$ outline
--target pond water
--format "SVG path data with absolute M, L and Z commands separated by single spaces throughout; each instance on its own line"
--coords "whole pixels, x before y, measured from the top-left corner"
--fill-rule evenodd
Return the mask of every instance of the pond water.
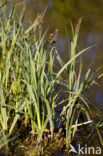
M 59 33 L 57 41 L 57 48 L 62 58 L 63 58 L 66 62 L 68 57 L 69 53 L 71 37 L 72 37 L 71 34 L 70 19 L 74 25 L 74 27 L 80 17 L 83 17 L 83 19 L 80 31 L 78 44 L 80 49 L 81 49 L 85 48 L 89 46 L 96 45 L 96 46 L 87 52 L 82 56 L 83 60 L 83 73 L 84 75 L 88 67 L 91 67 L 93 71 L 97 69 L 102 63 L 103 65 L 103 0 L 84 0 L 86 1 L 78 0 L 27 0 L 17 0 L 17 14 L 21 12 L 19 11 L 22 10 L 24 3 L 26 8 L 25 13 L 26 17 L 32 21 L 34 20 L 37 15 L 37 13 L 43 11 L 44 11 L 46 7 L 47 9 L 44 19 L 44 28 L 48 29 L 48 34 L 56 30 L 54 29 L 59 29 Z M 103 91 L 102 86 L 103 88 L 102 78 L 101 80 L 100 78 L 99 83 L 101 87 L 93 87 L 90 91 L 88 95 L 89 100 L 92 104 L 96 104 L 101 111 L 103 111 Z M 66 28 L 68 31 L 68 37 L 66 33 L 66 32 Z M 101 72 L 103 72 L 103 68 L 102 67 Z M 69 40 L 69 45 L 68 43 Z
M 16 9 L 17 7 L 17 15 L 19 14 L 23 7 L 23 6 L 25 2 L 26 11 L 25 9 L 25 15 L 29 20 L 33 21 L 37 15 L 39 13 L 47 8 L 47 10 L 44 19 L 44 30 L 48 28 L 48 33 L 54 32 L 56 28 L 57 29 L 59 30 L 59 33 L 57 41 L 57 48 L 62 58 L 63 58 L 66 62 L 69 55 L 70 43 L 70 42 L 72 38 L 71 32 L 70 21 L 71 20 L 74 26 L 75 26 L 77 22 L 80 17 L 83 17 L 83 19 L 81 27 L 79 36 L 78 45 L 80 49 L 83 49 L 89 46 L 96 45 L 94 48 L 92 48 L 84 54 L 82 55 L 83 63 L 83 75 L 84 75 L 88 67 L 91 67 L 94 72 L 102 63 L 103 65 L 103 0 L 51 0 L 17 0 Z M 92 87 L 90 91 L 88 92 L 87 96 L 91 104 L 95 104 L 99 109 L 102 113 L 103 109 L 103 79 L 100 79 L 98 83 L 100 84 L 100 87 Z M 57 153 L 57 155 L 66 155 L 63 153 Z M 68 36 L 66 33 L 66 28 L 68 31 Z M 103 68 L 102 68 L 100 72 L 103 72 Z M 69 40 L 69 45 L 68 43 Z

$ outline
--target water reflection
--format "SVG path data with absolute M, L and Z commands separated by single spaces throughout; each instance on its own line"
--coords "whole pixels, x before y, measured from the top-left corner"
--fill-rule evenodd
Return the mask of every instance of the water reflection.
M 103 0 L 84 0 L 86 1 L 78 0 L 28 0 L 17 0 L 17 14 L 20 14 L 20 10 L 22 10 L 24 1 L 25 3 L 26 9 L 25 14 L 26 18 L 31 20 L 32 21 L 33 21 L 37 14 L 37 13 L 43 11 L 47 6 L 46 16 L 45 14 L 44 23 L 44 29 L 49 27 L 49 32 L 53 32 L 57 27 L 59 30 L 59 35 L 57 43 L 57 48 L 65 61 L 67 60 L 67 54 L 69 57 L 69 52 L 68 39 L 70 42 L 71 38 L 71 30 L 69 22 L 71 18 L 74 25 L 76 24 L 79 18 L 79 17 L 83 16 L 83 21 L 79 37 L 79 48 L 82 49 L 84 48 L 95 44 L 96 46 L 90 50 L 82 56 L 83 60 L 83 75 L 88 67 L 88 66 L 92 66 L 93 71 L 103 63 L 103 12 Z M 91 91 L 90 102 L 92 99 L 92 102 L 97 104 L 100 109 L 103 110 L 103 98 L 101 98 L 103 94 L 103 89 L 100 89 L 96 87 L 94 87 Z M 67 28 L 69 33 L 68 38 L 66 35 L 65 28 Z M 99 82 L 102 87 L 102 80 Z M 100 71 L 103 72 L 103 70 Z

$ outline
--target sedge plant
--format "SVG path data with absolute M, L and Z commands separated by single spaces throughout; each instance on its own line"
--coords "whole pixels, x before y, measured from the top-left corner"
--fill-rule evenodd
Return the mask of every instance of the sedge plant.
M 60 57 L 55 47 L 48 42 L 45 45 L 45 37 L 46 31 L 43 35 L 42 30 L 42 25 L 44 13 L 40 14 L 28 28 L 24 29 L 23 23 L 25 18 L 24 13 L 25 10 L 22 11 L 21 17 L 16 20 L 14 15 L 15 11 L 15 0 L 14 4 L 9 14 L 9 17 L 7 17 L 6 9 L 7 5 L 1 5 L 3 6 L 2 10 L 3 14 L 0 19 L 0 130 L 0 139 L 2 140 L 0 143 L 2 147 L 6 142 L 11 141 L 11 136 L 14 136 L 16 130 L 15 128 L 19 120 L 22 124 L 21 125 L 26 127 L 30 126 L 32 133 L 37 136 L 39 142 L 42 140 L 44 132 L 51 132 L 51 138 L 53 137 L 53 133 L 55 130 L 55 119 L 56 113 L 55 109 L 60 105 L 56 100 L 62 90 L 62 86 L 65 86 L 66 90 L 64 92 L 68 93 L 67 104 L 63 108 L 59 116 L 60 117 L 65 113 L 66 121 L 65 127 L 66 129 L 66 147 L 68 148 L 75 135 L 78 126 L 85 124 L 92 123 L 90 116 L 91 111 L 84 97 L 84 94 L 88 88 L 89 88 L 96 82 L 93 79 L 95 73 L 91 74 L 90 68 L 87 72 L 82 82 L 81 81 L 82 64 L 80 61 L 80 64 L 78 75 L 75 70 L 77 57 L 78 57 L 86 51 L 92 47 L 90 47 L 85 49 L 77 53 L 77 42 L 81 20 L 80 19 L 74 31 L 72 26 L 73 37 L 73 41 L 71 44 L 71 50 L 70 52 L 71 56 L 67 63 L 63 63 L 63 61 Z M 87 117 L 87 121 L 84 123 L 78 123 L 80 112 L 82 110 Z M 54 62 L 56 56 L 61 66 L 60 70 L 55 73 L 54 66 Z M 65 80 L 62 73 L 63 73 L 67 76 Z

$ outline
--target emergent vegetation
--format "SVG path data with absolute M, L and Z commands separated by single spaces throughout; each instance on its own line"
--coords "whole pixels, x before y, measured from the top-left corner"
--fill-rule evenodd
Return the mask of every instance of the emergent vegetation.
M 43 138 L 43 134 L 47 132 L 51 135 L 52 140 L 55 130 L 59 130 L 59 122 L 63 122 L 65 128 L 61 129 L 67 133 L 65 135 L 66 139 L 66 148 L 68 148 L 74 137 L 79 126 L 89 124 L 94 124 L 92 117 L 92 112 L 88 104 L 85 99 L 84 94 L 94 83 L 95 85 L 97 79 L 101 78 L 102 74 L 95 78 L 95 73 L 92 73 L 90 67 L 85 75 L 85 77 L 81 81 L 82 65 L 82 61 L 76 62 L 77 57 L 78 57 L 86 51 L 92 47 L 90 47 L 85 49 L 77 53 L 77 43 L 81 19 L 79 21 L 74 31 L 72 24 L 71 24 L 73 36 L 73 40 L 71 44 L 70 59 L 65 64 L 60 57 L 57 51 L 55 46 L 56 34 L 51 35 L 47 42 L 45 42 L 45 36 L 46 32 L 42 35 L 42 22 L 44 14 L 38 15 L 34 22 L 25 30 L 23 26 L 24 16 L 24 12 L 19 19 L 15 21 L 14 13 L 15 5 L 14 6 L 8 17 L 7 18 L 6 11 L 6 5 L 2 5 L 0 13 L 1 13 L 0 18 L 0 148 L 1 148 L 10 141 L 14 139 L 19 135 L 22 135 L 17 131 L 24 127 L 24 128 L 29 127 L 28 131 L 32 131 L 32 134 L 36 136 L 38 144 Z M 54 60 L 57 59 L 60 66 L 59 71 L 55 70 L 55 65 Z M 101 143 L 103 143 L 101 135 L 99 131 L 99 127 L 102 122 L 96 126 L 96 128 L 100 138 Z M 85 117 L 84 122 L 79 122 L 81 112 Z M 61 108 L 58 118 L 56 116 L 58 108 Z M 79 70 L 77 73 L 75 68 L 78 64 Z M 61 97 L 64 93 L 65 97 Z

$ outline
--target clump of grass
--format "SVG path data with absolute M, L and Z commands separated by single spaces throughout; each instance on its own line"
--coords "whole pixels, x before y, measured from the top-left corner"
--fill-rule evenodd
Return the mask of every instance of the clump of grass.
M 66 105 L 61 113 L 62 116 L 65 112 L 66 110 L 66 146 L 68 149 L 71 142 L 72 142 L 78 127 L 86 124 L 92 123 L 91 116 L 90 118 L 91 111 L 89 107 L 89 106 L 84 98 L 84 94 L 88 88 L 89 89 L 95 82 L 95 80 L 93 81 L 92 82 L 94 74 L 95 73 L 91 74 L 91 69 L 89 68 L 83 80 L 81 82 L 82 66 L 82 61 L 80 61 L 80 64 L 79 71 L 77 74 L 75 69 L 76 65 L 76 57 L 82 53 L 92 47 L 87 48 L 76 54 L 77 48 L 77 43 L 79 31 L 82 19 L 83 18 L 80 18 L 74 32 L 73 27 L 71 23 L 72 28 L 73 40 L 71 44 L 71 53 L 70 60 L 62 67 L 57 75 L 60 75 L 64 70 L 65 68 L 65 74 L 67 78 L 65 81 L 65 84 L 67 88 L 68 96 L 68 101 L 67 105 Z M 87 121 L 83 123 L 79 123 L 78 125 L 79 119 L 81 112 L 87 117 Z M 69 64 L 69 69 L 68 67 Z
M 83 81 L 81 83 L 82 63 L 81 61 L 80 64 L 79 71 L 77 75 L 75 68 L 77 64 L 76 61 L 77 58 L 91 47 L 85 49 L 77 53 L 77 42 L 81 20 L 80 19 L 74 32 L 72 25 L 73 41 L 71 44 L 71 57 L 67 63 L 63 63 L 63 61 L 60 57 L 53 43 L 52 45 L 48 42 L 44 44 L 44 40 L 46 32 L 42 35 L 42 25 L 44 13 L 38 15 L 32 25 L 25 30 L 23 26 L 24 11 L 18 21 L 15 21 L 14 13 L 15 9 L 15 3 L 10 13 L 8 19 L 6 16 L 6 5 L 3 9 L 3 14 L 0 20 L 0 32 L 1 36 L 0 47 L 0 128 L 2 131 L 0 138 L 4 139 L 4 143 L 9 141 L 9 139 L 16 134 L 14 133 L 18 131 L 18 126 L 23 125 L 25 128 L 29 126 L 33 134 L 37 136 L 37 141 L 40 142 L 43 138 L 43 132 L 50 132 L 52 139 L 55 129 L 55 124 L 56 108 L 62 105 L 60 104 L 67 100 L 67 104 L 63 108 L 57 120 L 62 118 L 60 117 L 64 115 L 66 119 L 65 130 L 66 128 L 66 148 L 69 148 L 70 143 L 72 142 L 78 127 L 93 122 L 91 119 L 91 111 L 84 97 L 84 93 L 95 83 L 94 77 L 95 73 L 91 74 L 91 70 L 89 68 Z M 57 97 L 59 97 L 62 90 L 68 95 L 67 99 L 62 99 L 63 101 L 61 103 L 57 102 Z M 61 66 L 60 70 L 56 72 L 54 70 L 54 58 L 58 59 Z M 81 111 L 87 116 L 87 121 L 78 123 L 80 116 Z M 62 72 L 65 76 L 65 80 L 62 74 Z M 1 146 L 4 145 L 2 140 Z M 63 90 L 64 86 L 67 89 Z M 97 78 L 98 80 L 102 75 Z

